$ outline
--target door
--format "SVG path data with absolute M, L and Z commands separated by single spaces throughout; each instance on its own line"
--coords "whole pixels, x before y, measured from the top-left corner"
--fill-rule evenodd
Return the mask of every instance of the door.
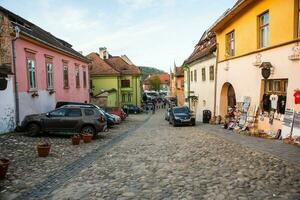
M 69 131 L 74 132 L 77 128 L 78 130 L 79 125 L 82 121 L 82 113 L 80 108 L 68 108 L 66 112 L 65 118 L 64 116 L 61 121 L 61 126 L 65 128 L 64 129 L 65 131 Z
M 67 109 L 65 108 L 60 108 L 50 112 L 49 113 L 45 119 L 43 119 L 43 123 L 45 131 L 55 132 L 59 131 L 63 129 L 61 122 L 64 117 L 65 117 Z

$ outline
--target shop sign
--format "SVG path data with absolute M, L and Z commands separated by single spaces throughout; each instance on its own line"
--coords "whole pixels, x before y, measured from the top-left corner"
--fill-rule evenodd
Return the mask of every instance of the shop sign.
M 261 69 L 261 73 L 264 79 L 268 79 L 270 77 L 271 73 L 271 68 L 273 67 L 270 62 L 263 62 L 260 67 Z

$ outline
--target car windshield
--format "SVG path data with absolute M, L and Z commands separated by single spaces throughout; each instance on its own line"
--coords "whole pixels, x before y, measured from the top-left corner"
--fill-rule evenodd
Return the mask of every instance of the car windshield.
M 173 108 L 173 112 L 177 114 L 182 113 L 188 113 L 189 111 L 190 110 L 186 107 L 181 107 L 179 108 Z

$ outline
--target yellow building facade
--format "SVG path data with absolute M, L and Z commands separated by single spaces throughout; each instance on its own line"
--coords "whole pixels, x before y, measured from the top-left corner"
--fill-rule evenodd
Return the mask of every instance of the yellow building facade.
M 279 130 L 286 129 L 282 124 L 284 124 L 285 110 L 289 109 L 300 112 L 299 106 L 295 104 L 294 97 L 295 90 L 300 88 L 300 44 L 299 18 L 300 8 L 300 0 L 239 0 L 230 11 L 229 9 L 210 29 L 216 33 L 218 50 L 217 91 L 217 95 L 216 106 L 217 114 L 223 117 L 228 114 L 228 110 L 233 107 L 237 108 L 246 101 L 249 105 L 247 109 L 249 110 L 247 119 L 252 119 L 248 122 L 246 119 L 246 124 L 252 124 L 251 128 L 260 129 L 273 134 Z M 300 131 L 296 131 L 295 134 L 300 136 Z M 283 135 L 287 133 L 288 131 L 284 130 Z

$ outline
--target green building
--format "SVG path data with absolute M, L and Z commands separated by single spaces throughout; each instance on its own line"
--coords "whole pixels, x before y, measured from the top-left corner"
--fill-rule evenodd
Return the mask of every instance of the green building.
M 100 53 L 91 53 L 87 56 L 91 61 L 90 74 L 91 94 L 91 101 L 101 106 L 116 107 L 121 106 L 125 104 L 132 104 L 137 106 L 141 106 L 141 95 L 140 76 L 141 74 L 139 68 L 132 64 L 126 61 L 119 56 L 112 56 L 106 52 L 106 48 L 100 48 Z

